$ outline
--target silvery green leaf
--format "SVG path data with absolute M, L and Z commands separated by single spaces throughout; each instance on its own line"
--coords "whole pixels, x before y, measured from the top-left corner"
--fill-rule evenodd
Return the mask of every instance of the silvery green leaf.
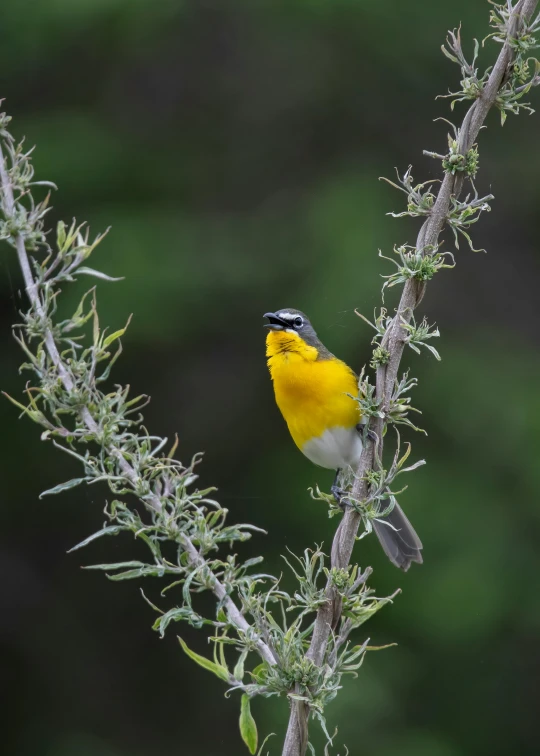
M 145 566 L 138 569 L 129 570 L 124 572 L 107 575 L 108 579 L 112 581 L 119 581 L 151 576 L 156 577 L 162 577 L 163 572 L 160 568 L 156 567 Z
M 247 569 L 248 568 L 255 565 L 259 564 L 264 561 L 264 557 L 260 556 L 259 557 L 251 558 L 247 560 L 243 563 L 243 567 Z
M 91 268 L 89 267 L 83 266 L 76 269 L 77 274 L 83 274 L 88 275 L 104 280 L 112 282 L 117 282 L 125 279 L 123 277 L 112 277 L 100 271 Z
M 104 570 L 113 570 L 126 568 L 131 567 L 142 567 L 146 566 L 145 563 L 138 561 L 127 561 L 125 562 L 104 564 L 92 565 L 84 566 L 83 569 Z
M 440 355 L 436 349 L 432 346 L 427 344 L 423 344 L 435 357 L 438 361 L 442 361 Z
M 159 631 L 161 637 L 163 638 L 167 627 L 171 622 L 186 621 L 191 625 L 198 628 L 202 627 L 207 622 L 195 612 L 185 607 L 175 607 L 164 614 L 157 619 L 152 627 L 155 630 Z
M 39 497 L 40 499 L 47 495 L 57 494 L 63 491 L 71 489 L 87 481 L 88 480 L 87 476 L 82 478 L 76 478 L 60 484 L 41 493 Z
M 87 538 L 70 549 L 69 549 L 67 553 L 70 553 L 83 547 L 87 545 L 91 542 L 105 535 L 115 535 L 127 528 L 120 526 L 107 526 L 96 532 Z
M 41 181 L 31 182 L 31 186 L 45 186 L 58 190 L 58 189 L 57 185 L 50 181 L 44 180 Z

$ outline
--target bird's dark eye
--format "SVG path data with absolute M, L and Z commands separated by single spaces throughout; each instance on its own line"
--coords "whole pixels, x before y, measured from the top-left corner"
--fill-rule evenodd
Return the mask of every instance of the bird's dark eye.
M 303 326 L 304 322 L 302 317 L 299 316 L 295 318 L 293 322 L 295 328 L 300 328 Z

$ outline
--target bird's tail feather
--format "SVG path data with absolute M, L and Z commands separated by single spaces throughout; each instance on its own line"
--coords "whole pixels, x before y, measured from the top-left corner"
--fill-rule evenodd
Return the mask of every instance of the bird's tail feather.
M 391 512 L 378 520 L 373 520 L 373 527 L 384 551 L 394 565 L 405 571 L 409 569 L 412 562 L 423 563 L 421 552 L 423 546 L 416 532 L 401 508 L 397 502 Z

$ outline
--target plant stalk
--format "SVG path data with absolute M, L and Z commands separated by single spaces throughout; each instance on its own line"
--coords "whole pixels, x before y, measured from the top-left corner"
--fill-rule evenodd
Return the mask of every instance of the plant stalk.
M 514 53 L 509 40 L 515 37 L 518 29 L 531 18 L 539 0 L 521 0 L 516 4 L 508 33 L 500 53 L 481 94 L 468 109 L 459 131 L 459 152 L 464 155 L 472 148 L 488 113 L 494 104 L 514 57 Z M 406 344 L 407 333 L 402 323 L 410 323 L 413 313 L 423 296 L 425 289 L 425 283 L 410 278 L 404 286 L 398 308 L 381 344 L 390 354 L 387 364 L 377 368 L 376 383 L 376 396 L 383 412 L 387 412 L 397 378 L 402 355 Z M 418 235 L 416 247 L 421 251 L 435 248 L 448 216 L 452 196 L 458 198 L 463 182 L 463 176 L 446 173 L 429 216 L 422 226 Z M 340 617 L 340 602 L 335 600 L 334 590 L 329 581 L 326 591 L 327 601 L 318 611 L 311 642 L 307 655 L 318 666 L 323 664 L 331 631 L 338 624 Z M 334 535 L 331 554 L 331 567 L 348 568 L 362 516 L 353 510 L 347 509 Z M 282 756 L 305 756 L 308 743 L 308 727 L 309 707 L 293 700 Z M 368 440 L 364 447 L 350 496 L 356 500 L 364 500 L 368 494 L 366 474 L 375 464 L 374 441 Z M 382 458 L 383 418 L 372 419 L 371 426 L 379 445 L 378 454 Z

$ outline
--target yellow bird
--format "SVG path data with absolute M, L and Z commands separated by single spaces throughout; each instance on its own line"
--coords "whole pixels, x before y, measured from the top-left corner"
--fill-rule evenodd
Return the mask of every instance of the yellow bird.
M 332 492 L 337 499 L 341 498 L 337 483 L 340 470 L 349 467 L 356 471 L 362 450 L 361 425 L 362 418 L 359 403 L 350 397 L 358 395 L 358 380 L 353 370 L 330 352 L 321 342 L 305 314 L 295 309 L 288 308 L 264 314 L 269 330 L 266 341 L 266 353 L 277 404 L 287 424 L 295 444 L 310 461 L 324 468 L 337 470 Z M 406 571 L 412 562 L 422 563 L 422 543 L 400 506 L 396 503 L 390 514 L 373 522 L 374 529 L 385 552 L 393 564 Z

